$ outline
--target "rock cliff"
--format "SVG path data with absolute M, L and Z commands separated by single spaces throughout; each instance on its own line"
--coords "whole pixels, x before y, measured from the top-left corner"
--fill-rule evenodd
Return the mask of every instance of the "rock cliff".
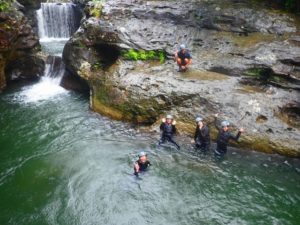
M 156 125 L 164 114 L 172 113 L 178 121 L 178 127 L 181 133 L 192 134 L 194 127 L 194 119 L 196 115 L 202 115 L 211 127 L 214 139 L 217 132 L 212 125 L 213 114 L 220 113 L 222 119 L 228 119 L 235 127 L 244 126 L 248 132 L 241 139 L 241 146 L 260 151 L 300 157 L 300 137 L 299 124 L 300 114 L 299 87 L 300 70 L 299 19 L 289 14 L 260 7 L 260 5 L 240 0 L 228 0 L 220 2 L 215 0 L 197 1 L 108 1 L 100 5 L 90 1 L 86 6 L 86 18 L 79 29 L 65 46 L 63 57 L 69 71 L 87 81 L 91 90 L 91 107 L 96 111 L 116 119 Z M 193 57 L 193 64 L 187 73 L 179 73 L 172 59 L 174 53 L 181 43 L 185 43 L 189 48 Z

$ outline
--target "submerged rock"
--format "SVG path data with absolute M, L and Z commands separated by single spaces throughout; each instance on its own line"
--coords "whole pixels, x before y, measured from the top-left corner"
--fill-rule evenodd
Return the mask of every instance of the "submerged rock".
M 91 107 L 96 111 L 116 119 L 156 125 L 160 118 L 167 113 L 172 113 L 178 121 L 179 132 L 190 135 L 194 131 L 194 115 L 202 115 L 211 126 L 212 138 L 216 138 L 216 131 L 212 123 L 214 114 L 219 113 L 236 127 L 244 126 L 248 132 L 242 136 L 241 145 L 255 150 L 299 157 L 300 131 L 294 124 L 290 124 L 276 116 L 276 111 L 288 103 L 299 98 L 298 78 L 300 48 L 295 44 L 297 28 L 292 18 L 285 14 L 279 14 L 253 6 L 242 1 L 212 1 L 106 1 L 103 5 L 100 18 L 91 17 L 86 19 L 65 47 L 63 57 L 69 72 L 87 81 L 91 91 Z M 177 73 L 175 64 L 170 60 L 162 64 L 157 61 L 131 61 L 123 57 L 124 52 L 133 49 L 147 51 L 160 51 L 166 53 L 166 57 L 170 59 L 180 43 L 188 44 L 193 56 L 193 64 L 187 73 Z M 249 82 L 244 81 L 244 75 L 247 75 Z M 293 36 L 293 44 L 287 40 Z

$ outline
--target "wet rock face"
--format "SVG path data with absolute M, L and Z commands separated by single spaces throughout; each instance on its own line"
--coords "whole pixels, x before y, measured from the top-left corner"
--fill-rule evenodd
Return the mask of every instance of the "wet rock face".
M 67 44 L 64 50 L 63 57 L 69 71 L 87 81 L 91 90 L 91 107 L 95 110 L 116 119 L 132 121 L 138 123 L 154 124 L 166 113 L 172 113 L 177 120 L 180 133 L 191 134 L 194 130 L 194 115 L 202 115 L 211 128 L 212 137 L 216 138 L 216 131 L 212 124 L 214 113 L 220 113 L 221 119 L 227 119 L 236 127 L 243 126 L 248 130 L 241 140 L 242 146 L 270 153 L 277 153 L 300 157 L 299 143 L 300 139 L 299 130 L 296 124 L 289 125 L 277 116 L 276 112 L 290 101 L 299 99 L 299 61 L 300 48 L 297 44 L 298 36 L 294 33 L 297 29 L 293 19 L 283 13 L 279 15 L 251 4 L 246 1 L 211 1 L 106 1 L 103 6 L 100 19 L 92 17 L 85 20 L 78 31 Z M 160 51 L 167 52 L 167 58 L 171 59 L 181 42 L 187 44 L 193 56 L 193 64 L 187 73 L 178 73 L 172 59 L 161 64 L 157 61 L 127 61 L 122 56 L 123 52 L 130 49 Z
M 39 43 L 38 38 L 33 31 L 26 18 L 22 12 L 18 11 L 15 5 L 12 5 L 11 9 L 7 13 L 3 12 L 0 13 L 0 90 L 6 86 L 6 82 L 12 79 L 29 78 L 33 78 L 38 76 L 42 74 L 44 67 L 44 62 L 36 54 L 39 50 Z M 21 11 L 24 8 L 20 7 Z
M 19 3 L 23 5 L 26 9 L 24 10 L 29 9 L 39 9 L 41 4 L 41 2 L 44 2 L 41 0 L 18 0 Z

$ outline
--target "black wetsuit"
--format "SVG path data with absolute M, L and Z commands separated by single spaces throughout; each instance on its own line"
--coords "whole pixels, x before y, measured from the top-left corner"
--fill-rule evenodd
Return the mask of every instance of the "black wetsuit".
M 224 131 L 223 129 L 218 127 L 215 120 L 215 123 L 216 127 L 219 131 L 217 138 L 217 147 L 215 151 L 215 155 L 218 156 L 224 156 L 227 152 L 227 146 L 229 141 L 232 140 L 237 142 L 241 134 L 240 130 L 235 137 L 232 133 L 228 131 Z
M 198 125 L 196 128 L 196 129 L 194 137 L 196 148 L 201 150 L 201 151 L 205 152 L 209 151 L 210 145 L 210 133 L 209 128 L 205 125 L 204 125 L 201 130 Z
M 141 163 L 139 159 L 138 161 L 137 159 L 136 164 L 140 165 L 139 166 L 139 171 L 136 171 L 136 169 L 134 166 L 134 174 L 137 175 L 138 175 L 138 172 L 142 171 L 146 171 L 149 166 L 151 166 L 150 160 L 149 162 L 148 159 L 145 163 Z
M 180 149 L 180 147 L 173 139 L 173 135 L 177 134 L 176 133 L 176 129 L 175 125 L 169 124 L 165 122 L 166 123 L 161 123 L 160 128 L 161 132 L 162 130 L 162 135 L 160 140 L 159 142 L 159 146 L 167 141 L 175 145 L 177 149 Z
M 179 50 L 177 54 L 178 58 L 182 59 L 181 60 L 181 65 L 185 66 L 186 64 L 185 59 L 190 59 L 192 58 L 190 53 L 189 53 L 187 50 L 184 54 L 181 49 L 180 52 Z

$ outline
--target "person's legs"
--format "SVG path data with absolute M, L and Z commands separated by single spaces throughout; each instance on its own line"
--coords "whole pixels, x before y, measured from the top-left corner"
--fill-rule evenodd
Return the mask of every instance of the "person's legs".
M 186 60 L 183 60 L 179 58 L 177 58 L 177 64 L 179 67 L 179 72 L 184 71 L 186 71 L 187 68 L 185 67 L 187 63 Z
M 178 150 L 180 150 L 180 146 L 174 141 L 172 137 L 169 137 L 168 140 L 169 142 L 175 145 Z
M 224 159 L 224 157 L 225 153 L 221 150 L 217 148 L 216 150 L 215 148 L 214 155 L 216 160 L 220 160 Z
M 202 144 L 200 148 L 201 150 L 201 152 L 205 153 L 205 154 L 209 152 L 210 146 L 209 144 L 204 144 L 206 143 Z
M 177 60 L 177 64 L 181 69 L 182 64 L 182 60 L 180 58 L 177 58 L 176 62 Z
M 159 146 L 164 143 L 165 143 L 166 139 L 164 135 L 162 133 L 161 139 L 160 139 L 158 144 Z

